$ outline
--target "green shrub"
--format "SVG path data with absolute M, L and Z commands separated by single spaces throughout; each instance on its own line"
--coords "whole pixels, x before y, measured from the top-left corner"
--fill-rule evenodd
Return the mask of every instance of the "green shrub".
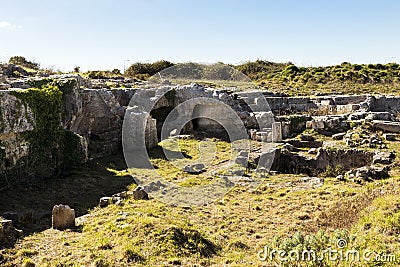
M 345 169 L 340 165 L 336 165 L 334 169 L 331 165 L 327 165 L 326 168 L 325 172 L 324 172 L 320 175 L 323 177 L 337 177 L 339 175 L 344 175 L 345 173 Z
M 91 79 L 109 79 L 117 76 L 121 76 L 121 74 L 119 70 L 117 69 L 115 69 L 111 71 L 107 70 L 103 71 L 98 70 L 96 71 L 89 71 L 84 74 L 86 76 Z
M 258 81 L 260 85 L 273 91 L 277 91 L 294 95 L 302 94 L 300 95 L 314 94 L 318 92 L 323 93 L 337 93 L 339 92 L 352 93 L 381 92 L 388 93 L 388 92 L 397 93 L 400 88 L 400 79 L 399 64 L 394 63 L 384 64 L 352 64 L 348 62 L 344 62 L 339 65 L 319 67 L 298 67 L 291 63 L 276 63 L 260 60 L 249 62 L 234 67 L 242 72 L 254 81 Z
M 31 61 L 26 60 L 26 58 L 21 56 L 14 56 L 9 59 L 9 63 L 12 64 L 19 65 L 28 68 L 36 70 L 38 70 L 40 66 L 39 64 Z
M 138 62 L 131 65 L 125 72 L 125 76 L 131 77 L 135 77 L 136 75 L 140 75 L 147 74 L 151 76 L 161 71 L 174 65 L 174 64 L 168 61 L 164 60 L 162 60 L 152 63 L 140 63 Z

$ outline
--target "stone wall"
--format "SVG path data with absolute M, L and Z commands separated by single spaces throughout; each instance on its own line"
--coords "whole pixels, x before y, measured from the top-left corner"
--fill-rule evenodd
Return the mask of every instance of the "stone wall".
M 122 125 L 126 107 L 135 91 L 134 89 L 112 90 L 95 90 L 82 88 L 87 82 L 78 76 L 49 77 L 42 81 L 34 81 L 38 84 L 46 83 L 45 89 L 12 89 L 0 91 L 0 188 L 16 182 L 26 182 L 34 178 L 43 178 L 56 175 L 69 170 L 72 164 L 83 163 L 92 158 L 121 152 L 121 141 Z M 149 121 L 148 132 L 153 130 L 150 124 L 155 122 Z M 152 141 L 148 146 L 155 146 L 158 142 Z M 66 84 L 72 85 L 62 87 Z
M 376 112 L 380 112 L 384 111 L 396 114 L 400 111 L 400 97 L 396 96 L 382 96 L 360 95 L 325 96 L 296 97 L 270 96 L 266 93 L 265 96 L 269 104 L 270 108 L 275 114 L 296 113 L 309 112 L 318 110 L 327 114 L 343 114 L 357 111 L 359 110 Z M 253 92 L 244 92 L 240 93 L 236 93 L 239 99 L 247 99 L 245 101 L 256 102 L 257 95 Z
M 23 134 L 34 129 L 36 123 L 35 122 L 34 115 L 31 109 L 23 104 L 21 100 L 14 96 L 9 94 L 8 91 L 0 91 L 0 170 L 5 170 L 13 166 L 15 166 L 20 159 L 28 155 L 29 151 L 29 143 L 22 138 Z
M 321 147 L 315 156 L 306 156 L 295 153 L 283 153 L 281 148 L 277 148 L 274 155 L 274 159 L 271 170 L 277 171 L 281 173 L 301 173 L 311 175 L 317 175 L 325 171 L 328 165 L 329 166 L 334 169 L 339 166 L 346 171 L 364 166 L 369 166 L 372 162 L 375 153 L 357 149 L 341 149 L 325 148 Z M 256 162 L 263 164 L 269 152 L 261 154 L 256 158 Z
M 381 112 L 389 112 L 393 113 L 397 115 L 400 110 L 400 97 L 390 96 L 380 96 L 375 98 L 374 105 L 373 109 L 370 111 Z
M 121 131 L 125 107 L 121 106 L 114 94 L 109 90 L 98 90 L 86 89 L 84 90 L 74 91 L 66 95 L 65 99 L 69 106 L 64 109 L 67 111 L 63 117 L 63 122 L 64 128 L 73 132 L 83 137 L 86 141 L 88 145 L 88 157 L 97 157 L 103 155 L 117 153 L 121 147 Z
M 23 88 L 28 87 L 33 84 L 37 87 L 51 85 L 50 89 L 9 89 L 0 91 L 0 187 L 16 181 L 25 181 L 33 177 L 46 177 L 58 174 L 68 169 L 71 163 L 81 163 L 93 158 L 122 152 L 122 127 L 125 114 L 132 97 L 140 91 L 136 89 L 89 89 L 91 82 L 78 76 L 69 75 L 21 81 Z M 188 106 L 177 109 L 177 118 L 188 119 L 189 123 L 181 130 L 190 132 L 193 128 L 192 118 L 197 120 L 198 131 L 212 131 L 220 128 L 218 121 L 231 120 L 230 111 L 217 104 L 218 100 L 231 109 L 240 120 L 233 125 L 239 129 L 242 122 L 248 130 L 252 139 L 264 141 L 279 141 L 283 138 L 292 137 L 302 132 L 307 127 L 328 135 L 345 131 L 350 127 L 349 121 L 362 119 L 395 121 L 400 107 L 400 97 L 359 95 L 351 96 L 287 97 L 266 96 L 269 106 L 263 104 L 260 92 L 244 92 L 232 94 L 225 90 L 209 88 L 196 84 L 181 86 L 164 86 L 157 88 L 148 88 L 142 91 L 141 106 L 153 106 L 154 111 L 143 112 L 147 122 L 145 132 L 148 139 L 146 147 L 153 147 L 157 144 L 163 122 L 171 110 L 190 99 L 201 98 L 209 99 L 205 101 L 193 102 Z M 389 127 L 399 127 L 391 123 Z M 294 114 L 289 116 L 279 114 Z M 381 124 L 375 123 L 377 128 Z

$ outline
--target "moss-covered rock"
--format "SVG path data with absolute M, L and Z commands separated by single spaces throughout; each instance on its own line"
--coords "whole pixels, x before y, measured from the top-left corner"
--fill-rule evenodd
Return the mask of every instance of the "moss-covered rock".
M 9 94 L 14 96 L 23 104 L 25 112 L 28 108 L 33 112 L 34 128 L 24 132 L 16 133 L 17 142 L 24 142 L 29 144 L 29 152 L 15 163 L 13 162 L 12 166 L 2 166 L 0 171 L 7 179 L 1 179 L 0 183 L 11 182 L 10 179 L 21 181 L 27 177 L 38 177 L 43 178 L 60 173 L 69 166 L 74 163 L 79 161 L 80 157 L 79 152 L 80 141 L 78 136 L 71 132 L 63 129 L 61 119 L 63 108 L 63 95 L 73 89 L 76 85 L 76 80 L 72 79 L 64 80 L 60 80 L 44 79 L 33 82 L 36 87 L 25 90 L 10 91 Z M 5 159 L 6 155 L 5 150 L 0 149 L 0 158 Z M 19 114 L 19 116 L 30 117 L 25 114 Z M 2 160 L 3 164 L 6 161 Z

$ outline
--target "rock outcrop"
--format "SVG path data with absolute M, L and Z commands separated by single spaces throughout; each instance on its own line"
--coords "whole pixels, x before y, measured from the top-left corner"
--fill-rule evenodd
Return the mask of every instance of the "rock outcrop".
M 28 85 L 23 87 L 36 87 L 40 89 L 14 89 L 0 91 L 0 188 L 11 183 L 24 182 L 33 178 L 44 178 L 59 174 L 69 169 L 71 165 L 85 162 L 91 158 L 118 153 L 122 150 L 121 140 L 122 126 L 126 108 L 131 97 L 135 93 L 135 89 L 108 90 L 99 90 L 85 89 L 85 86 L 90 86 L 90 82 L 77 75 L 57 75 L 44 78 L 25 78 L 21 81 Z M 155 125 L 148 124 L 149 134 L 156 131 Z M 157 145 L 156 136 L 147 146 L 152 147 Z
M 92 81 L 77 75 L 58 75 L 46 77 L 33 77 L 13 78 L 13 71 L 20 71 L 14 65 L 0 65 L 0 82 L 8 85 L 7 89 L 0 91 L 0 188 L 14 182 L 23 182 L 33 177 L 43 178 L 59 174 L 69 169 L 72 164 L 85 162 L 92 158 L 122 152 L 122 131 L 125 115 L 134 115 L 132 127 L 146 127 L 137 132 L 144 132 L 147 148 L 155 147 L 161 138 L 161 130 L 167 118 L 172 117 L 187 120 L 187 124 L 181 128 L 173 125 L 167 132 L 167 136 L 189 133 L 193 130 L 216 133 L 225 131 L 221 125 L 228 120 L 233 129 L 246 128 L 249 138 L 264 142 L 286 142 L 296 147 L 317 148 L 321 146 L 320 140 L 294 139 L 307 128 L 339 140 L 346 137 L 343 133 L 360 123 L 371 122 L 373 129 L 391 133 L 400 133 L 400 128 L 397 116 L 400 109 L 400 97 L 360 95 L 342 96 L 286 97 L 257 92 L 239 92 L 233 93 L 224 89 L 215 89 L 196 84 L 177 86 L 168 84 L 157 87 L 144 87 L 140 90 L 131 88 L 117 89 L 93 89 Z M 322 169 L 328 164 L 336 164 L 332 160 L 348 159 L 350 163 L 343 162 L 344 167 L 362 167 L 354 162 L 359 155 L 355 152 L 330 151 L 323 149 L 318 151 L 314 159 L 304 159 L 291 157 L 287 170 L 293 170 L 305 164 L 311 164 L 309 168 Z M 138 92 L 143 95 L 138 106 L 153 107 L 150 111 L 130 104 L 132 97 L 137 96 Z M 363 160 L 372 161 L 372 156 L 362 155 Z M 184 104 L 193 99 L 202 99 L 201 101 Z M 283 163 L 288 153 L 277 153 L 283 155 Z M 102 88 L 101 83 L 97 80 L 97 87 Z M 34 87 L 42 89 L 22 89 L 28 87 Z M 387 136 L 392 140 L 396 140 L 395 136 Z M 20 89 L 8 89 L 16 86 Z
M 13 226 L 12 220 L 4 219 L 0 217 L 0 247 L 12 244 L 16 239 L 22 235 L 22 231 L 17 229 Z
M 366 166 L 350 170 L 350 171 L 346 172 L 346 176 L 350 179 L 358 179 L 366 181 L 383 179 L 389 177 L 389 166 L 380 166 L 372 165 L 370 166 Z
M 380 121 L 373 121 L 373 127 L 378 130 L 381 130 L 385 132 L 394 133 L 400 133 L 400 123 L 398 122 Z
M 290 150 L 287 145 L 283 145 L 282 148 L 277 148 L 274 153 L 275 155 L 272 165 L 271 170 L 280 172 L 281 173 L 304 173 L 312 176 L 317 175 L 323 172 L 327 169 L 327 166 L 334 168 L 338 166 L 347 171 L 353 169 L 371 165 L 372 164 L 375 153 L 357 149 L 339 149 L 325 148 L 321 147 L 315 150 L 316 154 L 312 153 L 308 156 L 301 154 L 295 153 L 295 148 L 290 145 Z M 263 159 L 270 158 L 268 155 L 273 152 L 263 152 L 254 159 L 256 163 L 262 166 L 269 164 L 263 163 Z

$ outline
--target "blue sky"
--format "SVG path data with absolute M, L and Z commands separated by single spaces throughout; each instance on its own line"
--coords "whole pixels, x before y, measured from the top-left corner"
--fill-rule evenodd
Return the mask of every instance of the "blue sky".
M 357 63 L 400 62 L 400 1 L 338 0 L 334 1 L 320 0 L 282 0 L 268 1 L 242 0 L 134 0 L 130 1 L 116 0 L 45 0 L 39 1 L 17 0 L 1 0 L 0 5 L 0 61 L 7 61 L 10 56 L 21 55 L 38 62 L 45 67 L 53 66 L 64 71 L 72 70 L 73 66 L 80 66 L 82 70 L 123 68 L 125 60 L 148 62 L 164 59 L 176 62 L 185 62 L 190 61 L 211 63 L 220 61 L 234 64 L 257 59 L 281 62 L 290 61 L 303 66 L 331 65 L 347 61 Z

